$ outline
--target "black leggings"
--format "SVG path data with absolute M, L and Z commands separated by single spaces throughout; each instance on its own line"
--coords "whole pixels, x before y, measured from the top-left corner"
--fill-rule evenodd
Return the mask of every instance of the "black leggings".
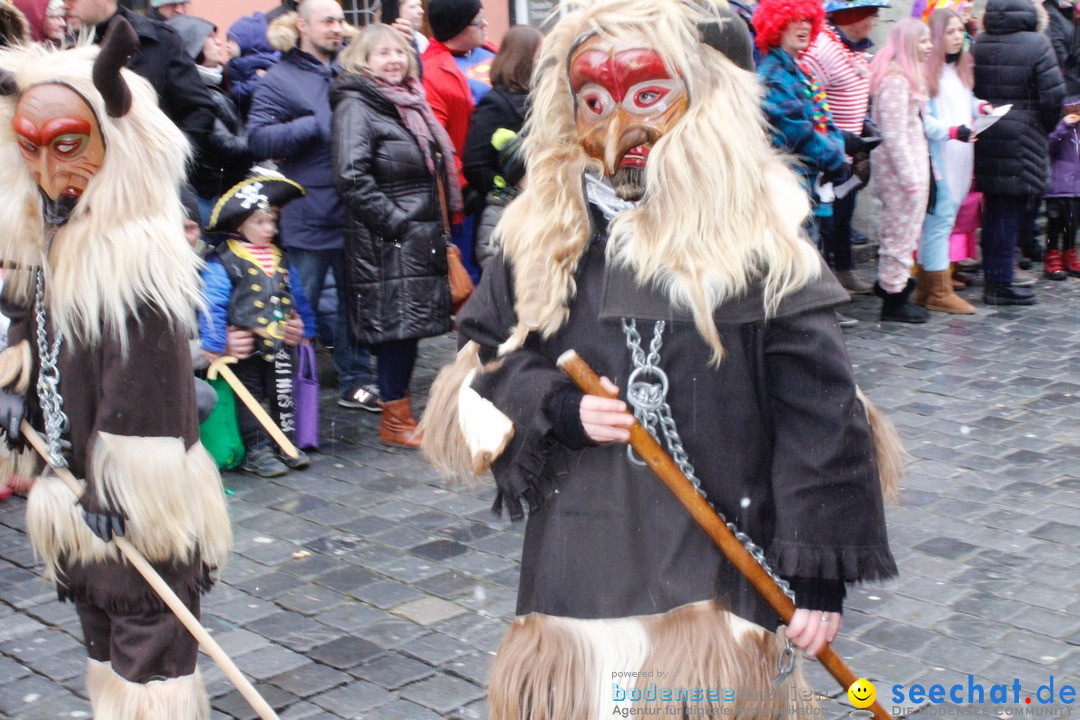
M 381 343 L 372 347 L 373 352 L 377 355 L 377 373 L 380 395 L 383 402 L 395 401 L 406 397 L 417 355 L 418 339 L 408 339 Z
M 257 353 L 232 365 L 235 375 L 261 405 L 269 405 L 269 416 L 288 437 L 293 434 L 295 423 L 295 417 L 292 393 L 292 361 L 289 349 L 283 347 L 276 353 L 273 361 L 265 360 L 262 354 Z M 270 436 L 253 414 L 238 397 L 236 403 L 238 425 L 243 443 L 247 451 L 271 445 Z
M 1047 224 L 1046 229 L 1047 239 L 1046 244 L 1047 250 L 1057 250 L 1066 251 L 1074 248 L 1077 230 L 1080 219 L 1080 198 L 1070 197 L 1055 197 L 1046 199 Z

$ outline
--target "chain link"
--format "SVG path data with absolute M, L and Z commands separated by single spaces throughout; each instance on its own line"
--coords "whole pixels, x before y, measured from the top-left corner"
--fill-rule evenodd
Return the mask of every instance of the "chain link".
M 69 419 L 63 410 L 63 399 L 59 391 L 60 371 L 57 363 L 62 341 L 62 334 L 57 329 L 51 348 L 48 341 L 45 302 L 44 271 L 38 269 L 36 279 L 35 312 L 37 325 L 36 338 L 40 366 L 36 389 L 44 418 L 45 432 L 50 464 L 56 467 L 68 467 L 63 451 L 70 444 L 62 440 L 62 436 L 69 429 Z
M 719 511 L 708 498 L 682 444 L 670 407 L 666 400 L 669 384 L 668 376 L 660 366 L 660 353 L 666 321 L 656 321 L 647 356 L 642 347 L 642 339 L 635 320 L 623 318 L 622 327 L 634 366 L 627 381 L 627 398 L 637 419 L 658 442 L 661 434 L 673 460 L 698 493 L 709 505 L 747 551 L 793 603 L 795 596 L 786 580 L 777 575 L 768 564 L 764 550 Z M 777 676 L 774 681 L 777 686 L 794 671 L 796 655 L 790 640 L 785 637 L 785 646 L 777 659 Z M 627 445 L 627 456 L 631 463 L 642 467 L 646 464 L 635 456 L 631 447 Z M 647 378 L 653 378 L 655 382 L 648 382 Z

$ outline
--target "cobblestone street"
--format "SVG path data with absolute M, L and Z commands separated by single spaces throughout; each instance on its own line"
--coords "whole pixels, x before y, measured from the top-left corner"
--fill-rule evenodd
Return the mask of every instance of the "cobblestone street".
M 935 316 L 924 326 L 877 323 L 879 301 L 865 296 L 843 310 L 862 322 L 844 333 L 858 380 L 867 395 L 891 416 L 911 456 L 900 504 L 888 508 L 890 539 L 902 576 L 888 585 L 855 588 L 849 595 L 837 649 L 855 673 L 878 683 L 878 697 L 889 710 L 893 684 L 967 684 L 969 674 L 984 685 L 1020 683 L 1029 697 L 1053 676 L 1057 687 L 1080 681 L 1080 281 L 1038 282 L 1036 307 L 993 309 L 981 304 L 981 287 L 964 293 L 980 308 L 976 316 Z M 323 443 L 310 468 L 273 481 L 229 473 L 224 476 L 235 532 L 235 554 L 204 603 L 202 621 L 285 720 L 340 718 L 404 719 L 486 718 L 484 681 L 497 643 L 513 611 L 523 526 L 492 515 L 493 487 L 446 488 L 416 452 L 389 450 L 377 442 L 377 416 L 338 408 L 329 387 L 323 394 Z M 24 531 L 24 499 L 0 503 L 0 717 L 28 720 L 91 717 L 83 683 L 85 660 L 76 614 L 41 580 Z M 208 657 L 199 659 L 218 720 L 256 717 Z M 422 405 L 437 367 L 451 357 L 453 340 L 448 337 L 423 342 L 413 391 Z M 853 711 L 837 684 L 815 663 L 806 664 L 813 687 L 829 695 L 825 717 L 841 717 Z M 905 714 L 925 703 L 903 702 Z

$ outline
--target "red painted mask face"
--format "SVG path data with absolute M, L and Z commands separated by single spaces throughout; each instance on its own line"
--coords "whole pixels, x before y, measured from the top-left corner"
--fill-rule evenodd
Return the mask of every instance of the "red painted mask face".
M 34 180 L 54 203 L 62 197 L 79 198 L 103 163 L 105 152 L 105 146 L 97 120 L 92 110 L 76 92 L 63 85 L 52 83 L 31 87 L 20 96 L 12 123 L 24 160 Z
M 619 169 L 645 167 L 651 147 L 679 121 L 686 111 L 688 99 L 683 80 L 672 76 L 655 50 L 597 35 L 586 40 L 573 53 L 569 67 L 569 78 L 576 103 L 576 123 L 579 139 L 587 154 L 602 161 L 605 175 L 612 178 Z

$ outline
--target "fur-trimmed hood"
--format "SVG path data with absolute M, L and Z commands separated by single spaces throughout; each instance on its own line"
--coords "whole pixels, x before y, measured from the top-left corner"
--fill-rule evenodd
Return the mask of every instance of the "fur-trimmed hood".
M 987 5 L 983 21 L 984 31 L 991 35 L 1002 35 L 1025 31 L 1042 33 L 1048 26 L 1049 17 L 1045 8 L 1042 3 L 1035 0 L 990 0 Z
M 293 11 L 284 14 L 274 19 L 269 25 L 267 31 L 267 39 L 270 45 L 281 53 L 285 53 L 299 45 L 299 34 L 296 26 L 297 12 Z M 343 28 L 344 44 L 349 43 L 355 37 L 359 30 L 354 26 L 348 23 L 344 23 Z

